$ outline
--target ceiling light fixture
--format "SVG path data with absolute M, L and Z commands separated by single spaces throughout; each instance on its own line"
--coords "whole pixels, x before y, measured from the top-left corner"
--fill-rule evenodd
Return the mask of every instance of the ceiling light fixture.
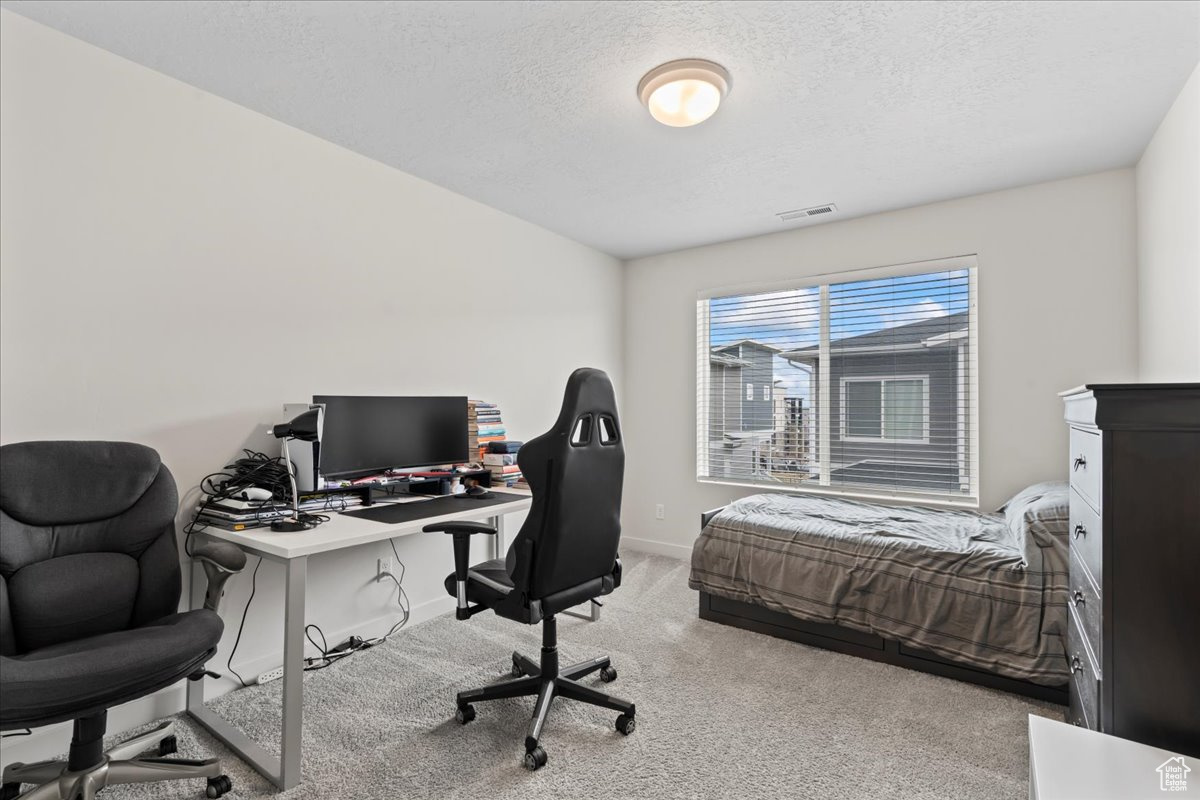
M 725 68 L 713 62 L 701 59 L 682 59 L 663 64 L 648 72 L 638 84 L 638 97 L 656 121 L 672 127 L 688 127 L 704 121 L 713 115 L 731 88 L 731 76 Z

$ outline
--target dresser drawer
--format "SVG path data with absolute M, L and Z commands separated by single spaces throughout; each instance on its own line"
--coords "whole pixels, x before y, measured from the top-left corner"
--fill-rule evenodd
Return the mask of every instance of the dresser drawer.
M 1080 623 L 1080 631 L 1094 658 L 1098 673 L 1103 671 L 1101 624 L 1101 601 L 1099 593 L 1089 576 L 1085 573 L 1076 553 L 1072 552 L 1070 559 L 1070 571 L 1068 605 L 1072 608 Z
M 1100 517 L 1088 502 L 1072 487 L 1069 502 L 1069 519 L 1070 551 L 1086 568 L 1097 589 L 1102 592 L 1104 588 L 1102 580 L 1102 529 Z
M 1067 660 L 1071 670 L 1070 693 L 1067 721 L 1094 730 L 1101 730 L 1101 724 L 1099 702 L 1101 677 L 1084 642 L 1078 617 L 1072 607 L 1069 613 L 1067 643 Z
M 1099 433 L 1072 427 L 1070 431 L 1069 472 L 1071 486 L 1075 489 L 1096 509 L 1101 509 L 1101 492 L 1102 456 L 1101 437 Z

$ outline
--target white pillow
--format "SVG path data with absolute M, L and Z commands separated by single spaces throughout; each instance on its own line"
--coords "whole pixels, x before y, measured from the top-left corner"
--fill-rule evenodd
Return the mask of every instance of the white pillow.
M 1011 532 L 1020 539 L 1031 537 L 1039 547 L 1063 546 L 1069 534 L 1069 488 L 1067 482 L 1042 482 L 1030 486 L 1020 491 L 997 510 L 1004 513 Z

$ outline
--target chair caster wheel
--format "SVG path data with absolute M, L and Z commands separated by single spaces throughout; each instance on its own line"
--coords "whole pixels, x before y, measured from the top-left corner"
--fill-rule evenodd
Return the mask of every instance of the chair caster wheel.
M 158 748 L 158 756 L 163 757 L 177 753 L 177 739 L 175 735 L 170 735 L 159 741 Z
M 205 794 L 206 798 L 218 798 L 232 790 L 232 780 L 226 775 L 218 775 L 220 776 L 208 779 Z
M 456 719 L 460 724 L 464 725 L 470 722 L 476 718 L 476 712 L 473 706 L 468 704 L 459 708 L 456 714 Z
M 617 731 L 626 736 L 632 733 L 635 729 L 636 725 L 634 716 L 622 714 L 617 718 L 615 727 Z
M 600 670 L 599 676 L 603 682 L 608 683 L 615 681 L 618 676 L 616 669 L 611 665 Z
M 524 759 L 524 766 L 531 771 L 535 771 L 546 765 L 548 759 L 545 750 L 539 745 L 525 754 Z
M 19 783 L 12 782 L 8 783 L 5 783 L 0 786 L 0 800 L 14 800 L 19 796 L 21 784 Z

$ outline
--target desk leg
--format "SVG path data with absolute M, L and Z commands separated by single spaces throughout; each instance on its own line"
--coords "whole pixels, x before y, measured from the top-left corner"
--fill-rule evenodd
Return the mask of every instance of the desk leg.
M 283 758 L 274 756 L 234 726 L 204 706 L 204 680 L 187 682 L 187 710 L 190 716 L 257 771 L 281 789 L 291 788 L 300 781 L 301 678 L 303 667 L 302 641 L 306 557 L 284 562 L 287 579 L 287 594 L 285 602 L 284 727 L 281 739 Z M 193 562 L 191 598 L 191 608 L 203 607 L 206 582 L 200 564 Z
M 283 699 L 283 727 L 281 739 L 280 774 L 278 784 L 281 789 L 289 789 L 298 784 L 301 778 L 301 763 L 303 699 L 303 655 L 307 561 L 307 556 L 289 559 L 286 564 Z
M 588 604 L 590 608 L 587 614 L 572 610 L 566 610 L 558 612 L 565 615 L 587 620 L 594 622 L 599 621 L 600 617 L 600 603 L 595 600 L 589 600 Z

